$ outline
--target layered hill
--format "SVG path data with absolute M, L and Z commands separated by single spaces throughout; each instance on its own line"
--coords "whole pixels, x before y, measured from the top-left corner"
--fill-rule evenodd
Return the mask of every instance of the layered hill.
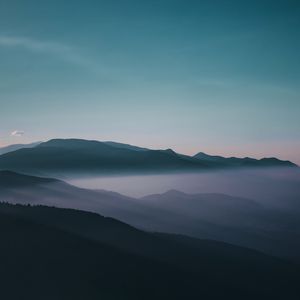
M 2 257 L 0 273 L 1 293 L 4 298 L 13 300 L 22 298 L 39 299 L 152 299 L 172 299 L 195 298 L 218 299 L 222 298 L 235 299 L 278 299 L 282 297 L 296 300 L 299 295 L 298 279 L 299 267 L 278 259 L 251 250 L 222 243 L 165 234 L 156 234 L 144 232 L 112 219 L 89 213 L 71 210 L 45 207 L 33 207 L 17 205 L 0 204 L 0 225 L 1 238 L 0 257 Z
M 33 204 L 40 204 L 65 208 L 72 208 L 99 213 L 105 216 L 113 217 L 144 230 L 184 234 L 195 237 L 218 240 L 259 250 L 274 255 L 300 261 L 300 228 L 299 215 L 300 211 L 296 209 L 300 205 L 291 207 L 292 213 L 283 212 L 263 202 L 258 202 L 250 199 L 220 194 L 188 194 L 173 190 L 162 194 L 151 195 L 141 198 L 128 197 L 117 193 L 101 190 L 91 190 L 79 188 L 58 180 L 24 175 L 6 171 L 0 171 L 0 201 L 12 203 Z

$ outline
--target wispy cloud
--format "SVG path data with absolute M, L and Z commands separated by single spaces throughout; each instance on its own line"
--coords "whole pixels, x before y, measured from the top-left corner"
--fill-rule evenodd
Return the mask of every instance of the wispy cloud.
M 26 37 L 14 36 L 6 36 L 0 35 L 0 47 L 17 47 L 22 48 L 28 51 L 37 53 L 53 55 L 62 60 L 75 64 L 82 66 L 87 67 L 91 66 L 91 62 L 87 58 L 80 54 L 79 54 L 77 50 L 72 47 L 68 45 L 56 42 L 48 41 L 43 41 L 31 38 Z
M 11 136 L 20 137 L 24 135 L 26 133 L 24 131 L 20 130 L 16 130 L 12 132 L 11 131 Z

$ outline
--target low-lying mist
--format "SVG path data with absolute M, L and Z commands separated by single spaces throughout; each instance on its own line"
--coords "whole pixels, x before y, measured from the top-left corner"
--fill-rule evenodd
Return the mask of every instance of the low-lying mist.
M 110 177 L 99 177 L 79 179 L 70 179 L 67 184 L 61 181 L 43 179 L 14 174 L 9 175 L 18 177 L 12 181 L 12 185 L 3 184 L 1 189 L 0 200 L 13 203 L 34 204 L 71 208 L 95 212 L 105 216 L 112 217 L 145 230 L 181 234 L 204 239 L 212 239 L 222 241 L 255 249 L 274 255 L 300 261 L 300 171 L 296 168 L 270 168 L 268 169 L 256 169 L 163 175 L 149 175 Z
M 99 177 L 95 177 L 69 180 L 68 182 L 77 186 L 90 189 L 102 189 L 115 191 L 128 196 L 137 197 L 142 197 L 150 194 L 163 193 L 169 190 L 175 189 L 187 193 L 220 193 L 234 196 L 250 198 L 264 202 L 285 207 L 291 200 L 296 205 L 300 197 L 300 170 L 297 168 L 279 168 L 257 169 L 252 169 L 215 171 L 211 172 L 170 174 L 168 175 L 143 175 Z

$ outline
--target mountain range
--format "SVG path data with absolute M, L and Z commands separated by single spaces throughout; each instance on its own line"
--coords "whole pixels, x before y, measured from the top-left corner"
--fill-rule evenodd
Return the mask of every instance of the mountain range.
M 295 167 L 296 165 L 289 161 L 284 161 L 274 158 L 266 158 L 258 160 L 251 158 L 226 158 L 214 156 L 210 156 L 203 153 L 199 153 L 193 157 L 179 154 L 170 149 L 164 150 L 151 150 L 130 145 L 112 142 L 104 142 L 75 139 L 54 139 L 47 142 L 40 143 L 32 147 L 23 148 L 0 155 L 0 170 L 10 170 L 34 175 L 45 176 L 53 176 L 58 177 L 103 174 L 154 173 L 193 172 L 197 172 L 203 170 L 211 170 L 229 168 L 268 167 Z

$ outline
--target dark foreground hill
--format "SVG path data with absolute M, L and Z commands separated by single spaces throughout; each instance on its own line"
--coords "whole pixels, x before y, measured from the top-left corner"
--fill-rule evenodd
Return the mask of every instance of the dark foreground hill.
M 32 148 L 22 149 L 4 154 L 0 156 L 0 170 L 11 170 L 30 174 L 39 175 L 60 177 L 74 175 L 72 176 L 99 174 L 140 173 L 165 173 L 195 171 L 215 169 L 245 167 L 271 167 L 280 166 L 291 167 L 296 165 L 288 161 L 281 161 L 277 159 L 265 159 L 261 160 L 249 159 L 209 159 L 197 156 L 193 157 L 178 154 L 171 149 L 163 150 L 151 150 L 124 144 L 109 142 L 90 141 L 77 139 L 56 139 L 41 143 Z
M 0 274 L 1 296 L 5 299 L 151 299 L 298 299 L 300 294 L 298 285 L 299 267 L 249 249 L 206 240 L 198 240 L 174 235 L 146 233 L 110 218 L 105 218 L 98 215 L 74 210 L 4 204 L 0 204 L 0 222 L 1 244 L 0 250 L 1 264 Z

